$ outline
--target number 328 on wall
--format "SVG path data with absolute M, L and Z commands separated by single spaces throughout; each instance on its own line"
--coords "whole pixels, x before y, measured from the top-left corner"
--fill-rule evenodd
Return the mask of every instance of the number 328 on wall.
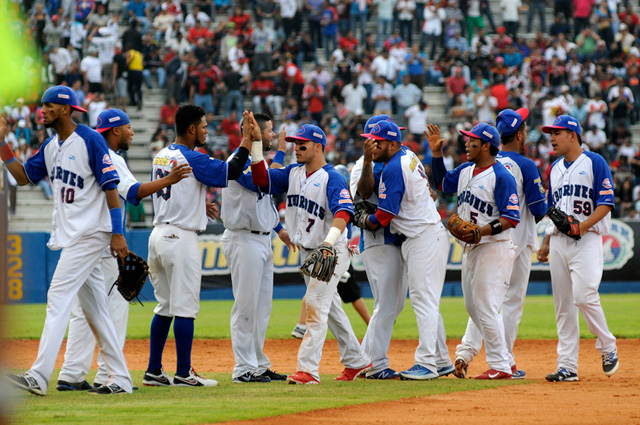
M 18 235 L 8 235 L 7 240 L 8 246 L 7 250 L 8 258 L 8 298 L 11 300 L 21 300 L 23 296 L 23 285 L 22 260 L 21 256 L 22 252 L 22 238 Z

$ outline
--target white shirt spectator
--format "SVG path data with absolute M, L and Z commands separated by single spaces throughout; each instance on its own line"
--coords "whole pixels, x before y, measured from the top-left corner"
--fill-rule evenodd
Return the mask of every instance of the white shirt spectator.
M 287 18 L 289 19 L 294 17 L 297 11 L 297 7 L 296 0 L 277 0 L 280 6 L 280 14 L 281 18 Z
M 107 109 L 107 102 L 103 100 L 97 100 L 91 102 L 88 106 L 87 110 L 89 118 L 90 127 L 95 128 L 97 125 L 97 119 L 100 113 Z
M 635 158 L 636 154 L 638 153 L 638 149 L 636 145 L 632 143 L 628 142 L 627 142 L 619 148 L 618 153 L 618 158 L 623 155 L 627 157 L 627 159 L 631 159 Z
M 422 91 L 414 84 L 410 83 L 406 85 L 400 84 L 394 87 L 393 91 L 393 95 L 398 105 L 404 108 L 407 108 L 416 104 L 422 99 Z
M 587 123 L 589 127 L 594 126 L 602 130 L 605 128 L 606 121 L 605 120 L 605 115 L 608 111 L 607 103 L 603 100 L 590 99 L 586 104 L 588 116 L 587 117 Z
M 374 85 L 372 93 L 372 99 L 379 97 L 381 97 L 381 99 L 375 101 L 374 110 L 374 115 L 376 111 L 381 111 L 378 113 L 383 113 L 382 111 L 391 111 L 391 101 L 393 93 L 393 86 L 387 82 L 385 82 L 381 84 L 378 83 Z
M 585 132 L 583 137 L 583 141 L 589 146 L 591 150 L 598 150 L 604 146 L 606 142 L 606 133 L 602 129 L 596 128 L 595 131 L 591 131 L 591 129 Z
M 401 20 L 406 20 L 404 21 L 412 20 L 414 15 L 414 11 L 416 7 L 415 0 L 399 0 L 397 4 L 397 9 L 399 12 L 397 17 Z
M 498 105 L 498 100 L 493 96 L 486 96 L 483 92 L 476 94 L 475 100 L 475 104 L 477 111 L 477 117 L 479 122 L 493 123 L 495 116 L 495 110 Z
M 357 73 L 358 73 L 358 83 L 361 84 L 373 84 L 373 75 L 370 67 L 365 67 L 360 63 L 358 63 L 355 68 Z
M 377 5 L 378 13 L 378 19 L 387 19 L 389 20 L 393 18 L 393 11 L 397 0 L 374 0 L 374 4 Z
M 80 70 L 86 73 L 86 76 L 89 83 L 101 83 L 102 79 L 102 67 L 99 59 L 96 57 L 90 55 L 83 58 L 80 64 Z
M 429 34 L 439 36 L 442 34 L 442 23 L 445 18 L 446 20 L 446 11 L 442 8 L 434 5 L 430 5 L 425 7 L 423 15 L 424 21 L 422 30 L 425 34 Z
M 375 57 L 372 63 L 372 68 L 374 72 L 375 76 L 383 76 L 389 81 L 395 81 L 398 71 L 400 71 L 400 65 L 394 57 L 390 56 L 388 58 L 384 58 L 381 54 L 380 56 Z
M 183 36 L 180 42 L 177 38 L 172 38 L 166 43 L 166 47 L 171 50 L 177 51 L 181 57 L 185 53 L 191 52 L 194 46 L 186 40 Z
M 485 35 L 483 38 L 483 42 L 480 46 L 480 54 L 483 56 L 488 56 L 491 54 L 493 47 L 493 40 Z M 476 53 L 480 42 L 480 37 L 477 35 L 472 38 L 471 45 L 471 52 Z M 524 69 L 523 70 L 522 74 L 525 74 Z
M 425 108 L 424 110 L 421 110 L 419 105 L 413 105 L 406 110 L 404 115 L 407 119 L 407 128 L 409 133 L 422 135 L 426 129 L 427 121 L 428 123 L 429 108 Z
M 503 11 L 503 21 L 510 22 L 517 22 L 519 19 L 518 12 L 520 7 L 522 7 L 522 4 L 520 0 L 501 0 L 500 6 Z
M 30 115 L 30 108 L 25 105 L 19 106 L 19 105 L 12 109 L 12 110 L 10 115 L 12 119 L 12 120 L 17 121 L 21 119 L 28 119 Z
M 342 88 L 341 94 L 344 99 L 344 106 L 347 111 L 356 115 L 362 115 L 364 112 L 363 104 L 364 106 L 364 101 L 367 97 L 367 92 L 365 88 L 361 85 L 357 85 L 357 87 L 354 87 L 353 83 L 351 83 Z
M 607 97 L 607 101 L 610 103 L 615 99 L 619 97 L 620 97 L 620 86 L 616 85 L 612 87 L 611 88 Z M 622 92 L 622 96 L 627 97 L 629 98 L 631 103 L 634 103 L 634 97 L 632 92 L 629 87 L 624 87 Z
M 562 61 L 566 61 L 567 57 L 567 55 L 565 49 L 560 46 L 558 46 L 554 48 L 553 45 L 552 45 L 545 50 L 545 52 L 544 56 L 547 61 L 551 61 L 552 60 L 554 56 L 561 60 Z
M 92 44 L 95 45 L 98 50 L 98 59 L 102 65 L 108 64 L 112 64 L 115 53 L 115 46 L 118 40 L 116 35 L 109 34 L 109 35 L 101 37 L 94 37 L 92 40 Z
M 71 26 L 70 31 L 70 43 L 73 47 L 77 49 L 81 49 L 84 40 L 86 36 L 86 31 L 82 23 L 78 22 L 74 22 Z
M 64 48 L 57 48 L 49 54 L 49 58 L 54 67 L 55 74 L 64 74 L 67 69 L 72 63 L 72 58 L 68 50 Z
M 325 70 L 323 68 L 323 70 L 319 72 L 315 69 L 309 73 L 308 77 L 308 81 L 310 81 L 314 79 L 322 86 L 326 89 L 328 84 L 331 82 L 332 78 L 330 74 Z
M 186 18 L 185 19 L 185 26 L 188 28 L 195 26 L 196 20 L 200 21 L 203 26 L 206 27 L 208 26 L 210 21 L 210 17 L 204 12 L 200 10 L 195 18 L 192 13 L 188 14 Z

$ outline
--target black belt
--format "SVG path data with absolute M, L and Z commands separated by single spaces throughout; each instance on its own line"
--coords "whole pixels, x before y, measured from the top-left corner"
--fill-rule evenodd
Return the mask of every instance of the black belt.
M 260 235 L 269 235 L 272 233 L 270 232 L 263 232 L 252 230 L 250 230 L 250 233 Z

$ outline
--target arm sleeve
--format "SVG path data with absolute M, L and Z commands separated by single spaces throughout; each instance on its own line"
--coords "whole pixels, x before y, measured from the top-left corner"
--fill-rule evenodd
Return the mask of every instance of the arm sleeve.
M 138 191 L 140 185 L 127 167 L 124 159 L 114 152 L 110 151 L 113 162 L 120 178 L 117 188 L 120 195 L 122 197 L 128 202 L 136 206 L 141 202 L 137 199 Z
M 217 159 L 211 158 L 204 154 L 194 151 L 189 152 L 183 152 L 189 164 L 192 168 L 194 177 L 200 182 L 211 187 L 226 187 L 228 183 L 228 178 L 229 168 L 227 163 Z
M 445 190 L 441 189 L 441 185 L 447 172 L 443 157 L 435 158 L 435 156 L 432 160 L 432 173 L 436 188 L 440 190 Z
M 596 206 L 604 205 L 615 206 L 613 180 L 612 175 L 610 170 L 604 159 L 600 155 L 594 154 L 596 155 L 590 155 L 593 164 L 594 184 L 594 202 Z
M 405 192 L 405 186 L 404 179 L 400 162 L 396 161 L 396 162 L 387 164 L 383 170 L 378 197 L 378 210 L 382 210 L 395 216 L 399 213 L 402 199 Z
M 495 199 L 501 217 L 507 219 L 515 225 L 520 221 L 519 206 L 519 201 L 517 193 L 517 188 L 515 178 L 504 168 L 504 173 L 500 173 L 496 176 Z
M 89 158 L 89 164 L 98 183 L 103 190 L 109 190 L 117 187 L 120 179 L 115 166 L 110 155 L 109 154 L 105 139 L 96 132 L 94 137 L 88 137 L 85 139 Z
M 380 225 L 384 227 L 388 226 L 391 221 L 395 216 L 395 215 L 385 211 L 378 209 L 375 214 L 374 216 Z
M 47 139 L 35 155 L 34 155 L 25 162 L 24 167 L 27 177 L 32 184 L 36 184 L 38 182 L 47 175 L 47 171 L 44 153 L 46 145 L 50 142 L 53 137 Z
M 289 187 L 289 175 L 292 169 L 301 166 L 301 164 L 291 164 L 285 168 L 275 169 L 267 169 L 265 161 L 251 164 L 251 177 L 254 184 L 263 192 L 274 195 L 286 193 Z
M 329 176 L 326 191 L 329 208 L 335 217 L 339 211 L 345 211 L 349 216 L 353 216 L 353 202 L 346 182 L 338 172 L 333 169 L 328 170 Z
M 525 161 L 521 164 L 521 170 L 523 178 L 523 187 L 528 208 L 535 217 L 541 217 L 545 215 L 547 210 L 547 204 L 545 200 L 545 192 L 541 182 L 541 178 L 538 170 L 533 162 Z
M 237 149 L 236 153 L 233 157 L 228 163 L 228 180 L 236 180 L 243 172 L 245 168 L 249 153 L 248 149 L 241 147 Z

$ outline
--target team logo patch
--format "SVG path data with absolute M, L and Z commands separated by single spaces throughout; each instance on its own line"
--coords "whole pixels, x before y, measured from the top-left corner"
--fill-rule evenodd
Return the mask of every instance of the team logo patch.
M 302 127 L 301 127 L 297 130 L 296 135 L 300 135 L 304 133 L 305 129 Z
M 320 187 L 321 186 L 320 182 L 317 182 L 313 185 L 316 187 Z
M 109 172 L 114 171 L 116 170 L 115 166 L 112 165 L 108 167 L 102 169 L 102 173 L 105 174 Z
M 58 98 L 69 99 L 70 99 L 70 96 L 66 94 L 60 94 L 62 93 L 58 94 Z
M 111 165 L 112 163 L 112 161 L 109 155 L 110 154 L 105 154 L 102 159 L 103 163 L 107 165 Z
M 519 119 L 515 118 L 514 119 L 512 122 L 511 127 L 515 127 L 515 126 L 518 122 L 518 120 Z
M 586 173 L 586 171 L 585 170 L 581 170 L 579 173 L 579 175 L 585 175 Z
M 347 189 L 343 189 L 340 193 L 340 196 L 343 198 L 350 198 L 350 194 L 348 190 Z
M 70 154 L 69 159 L 74 160 L 76 159 L 75 155 L 71 155 Z
M 115 116 L 117 117 L 113 117 L 109 119 L 109 122 L 113 122 L 118 121 L 121 119 L 119 116 Z
M 103 118 L 99 117 L 97 119 L 97 128 L 101 127 L 102 125 L 102 119 Z
M 506 169 L 510 171 L 511 171 L 512 167 L 513 166 L 509 163 L 504 163 L 506 164 L 503 164 Z
M 598 193 L 601 195 L 613 195 L 613 193 L 614 193 L 612 189 L 607 190 L 601 191 Z
M 313 136 L 320 138 L 322 138 L 322 135 L 318 133 L 314 132 L 313 131 Z
M 510 202 L 514 204 L 517 204 L 518 202 L 518 198 L 517 194 L 512 194 L 509 199 Z
M 610 181 L 607 177 L 602 183 L 603 187 L 608 189 L 612 188 L 612 186 Z
M 172 168 L 176 166 L 177 164 L 177 160 L 175 159 L 171 159 L 171 161 L 169 163 L 169 167 Z
M 491 139 L 493 139 L 493 135 L 490 133 L 486 131 L 483 131 L 482 134 L 490 138 Z
M 483 185 L 479 185 L 479 189 L 484 190 L 485 188 L 485 186 Z
M 376 123 L 371 128 L 371 132 L 372 134 L 376 134 L 380 132 L 381 131 L 381 127 Z

